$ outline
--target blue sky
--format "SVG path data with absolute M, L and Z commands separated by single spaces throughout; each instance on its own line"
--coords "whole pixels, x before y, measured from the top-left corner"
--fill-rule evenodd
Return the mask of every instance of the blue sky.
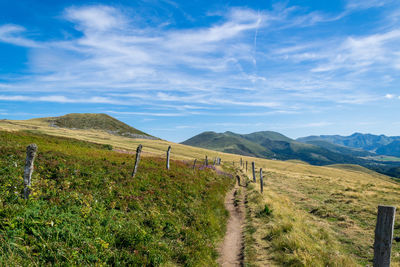
M 314 134 L 349 134 L 357 132 L 392 135 L 400 135 L 400 89 L 400 2 L 380 0 L 304 1 L 175 1 L 171 0 L 103 1 L 1 0 L 0 5 L 0 118 L 15 119 L 54 116 L 75 112 L 107 113 L 141 130 L 170 141 L 182 141 L 205 130 L 245 133 L 264 130 L 278 131 L 292 138 Z

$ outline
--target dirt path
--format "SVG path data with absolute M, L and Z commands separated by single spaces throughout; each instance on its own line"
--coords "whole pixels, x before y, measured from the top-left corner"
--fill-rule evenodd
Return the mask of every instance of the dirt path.
M 234 266 L 242 266 L 243 254 L 243 235 L 242 231 L 244 220 L 245 215 L 244 204 L 244 190 L 245 188 L 236 184 L 234 188 L 227 195 L 225 199 L 225 208 L 229 211 L 230 215 L 228 221 L 226 234 L 223 242 L 220 248 L 220 257 L 217 262 L 223 267 Z M 235 199 L 240 200 L 235 202 Z

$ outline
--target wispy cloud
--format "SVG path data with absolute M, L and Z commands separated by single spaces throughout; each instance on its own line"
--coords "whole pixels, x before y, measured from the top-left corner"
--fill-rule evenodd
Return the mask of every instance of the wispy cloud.
M 84 103 L 120 105 L 126 108 L 135 107 L 145 111 L 125 114 L 153 116 L 176 116 L 205 114 L 205 110 L 222 108 L 239 109 L 238 116 L 292 114 L 330 104 L 364 104 L 382 99 L 382 93 L 378 93 L 372 86 L 370 73 L 385 73 L 386 78 L 379 78 L 388 86 L 396 82 L 387 76 L 400 68 L 400 31 L 395 28 L 360 34 L 329 34 L 314 36 L 312 30 L 307 34 L 312 38 L 305 38 L 291 32 L 304 31 L 318 24 L 334 23 L 351 13 L 328 14 L 299 7 L 278 4 L 271 10 L 255 10 L 247 8 L 232 8 L 225 12 L 217 12 L 206 14 L 214 19 L 207 25 L 188 28 L 161 27 L 157 25 L 143 25 L 143 19 L 130 15 L 129 10 L 105 5 L 75 6 L 66 8 L 62 14 L 61 19 L 69 21 L 77 32 L 66 39 L 37 41 L 29 35 L 29 27 L 9 24 L 0 26 L 0 42 L 29 48 L 28 71 L 18 78 L 2 76 L 0 86 L 0 101 L 30 101 L 64 103 Z M 349 10 L 363 9 L 383 6 L 382 1 L 349 1 L 345 7 Z M 164 110 L 152 113 L 144 110 L 144 106 Z M 287 32 L 283 41 L 276 43 L 276 36 Z M 175 9 L 180 6 L 171 2 Z M 33 92 L 40 97 L 32 97 Z
M 104 97 L 99 97 L 77 98 L 71 98 L 64 96 L 59 95 L 41 96 L 35 97 L 37 96 L 31 96 L 15 95 L 9 96 L 11 95 L 0 95 L 0 100 L 15 101 L 39 102 L 43 102 L 66 103 L 91 103 L 110 104 L 123 105 L 127 105 L 127 102 L 123 102 L 118 100 L 115 100 Z
M 20 46 L 32 48 L 38 48 L 42 46 L 37 42 L 33 40 L 27 38 L 22 35 L 27 30 L 23 27 L 18 25 L 9 24 L 5 24 L 7 25 L 1 25 L 0 28 L 0 41 L 2 42 L 9 43 Z
M 381 7 L 389 3 L 394 1 L 390 0 L 361 0 L 363 1 L 355 0 L 348 0 L 347 3 L 346 8 L 351 9 L 349 10 L 362 9 L 367 9 L 375 7 Z

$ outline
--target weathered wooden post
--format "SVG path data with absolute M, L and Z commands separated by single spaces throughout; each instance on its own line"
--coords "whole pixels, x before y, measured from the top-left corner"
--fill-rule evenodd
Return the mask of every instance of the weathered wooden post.
M 195 158 L 193 165 L 193 171 L 195 169 L 196 165 L 197 158 L 196 160 Z
M 260 168 L 260 190 L 262 194 L 263 192 L 263 181 L 262 168 Z
M 238 184 L 240 187 L 240 176 L 238 174 L 236 177 L 237 179 Z
M 205 166 L 208 166 L 208 158 L 206 154 L 205 159 Z
M 393 237 L 393 233 L 396 207 L 390 206 L 383 206 L 379 205 L 378 210 L 377 221 L 375 231 L 374 253 L 373 266 L 376 267 L 389 267 L 391 260 L 391 252 Z
M 244 166 L 243 165 L 242 158 L 240 158 L 240 167 Z
M 213 165 L 215 167 L 217 160 L 217 158 L 214 158 Z
M 24 190 L 23 195 L 24 193 L 24 199 L 28 199 L 31 191 L 30 189 L 31 185 L 31 179 L 34 167 L 34 162 L 38 148 L 36 144 L 31 144 L 27 146 L 26 153 L 26 162 L 24 170 Z
M 170 168 L 170 156 L 171 146 L 169 146 L 167 150 L 167 154 L 166 167 L 168 171 Z
M 246 160 L 246 171 L 247 173 L 248 162 Z
M 134 169 L 132 173 L 132 177 L 134 177 L 137 171 L 137 170 L 140 160 L 141 153 L 142 149 L 142 145 L 140 143 L 138 147 L 137 146 L 136 155 Z
M 254 184 L 256 182 L 255 169 L 255 162 L 253 161 L 252 164 L 252 168 L 253 180 Z

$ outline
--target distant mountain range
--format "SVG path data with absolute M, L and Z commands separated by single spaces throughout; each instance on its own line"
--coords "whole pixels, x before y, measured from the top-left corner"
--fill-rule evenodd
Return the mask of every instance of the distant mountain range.
M 390 137 L 356 133 L 348 137 L 336 135 L 314 136 L 305 137 L 294 140 L 276 132 L 268 131 L 262 131 L 249 134 L 239 134 L 231 132 L 218 133 L 212 132 L 204 132 L 189 139 L 183 142 L 183 144 L 225 152 L 249 156 L 282 160 L 301 160 L 314 165 L 345 164 L 357 164 L 393 176 L 400 177 L 400 162 L 392 161 L 383 161 L 375 160 L 376 155 L 383 155 L 400 156 L 400 137 Z
M 372 152 L 378 155 L 384 155 L 400 157 L 400 136 L 393 136 L 377 135 L 367 134 L 355 133 L 349 136 L 331 135 L 310 136 L 306 137 L 298 138 L 297 141 L 305 143 L 315 144 L 315 142 L 319 142 L 323 141 L 329 143 L 343 146 L 360 149 L 367 151 Z

